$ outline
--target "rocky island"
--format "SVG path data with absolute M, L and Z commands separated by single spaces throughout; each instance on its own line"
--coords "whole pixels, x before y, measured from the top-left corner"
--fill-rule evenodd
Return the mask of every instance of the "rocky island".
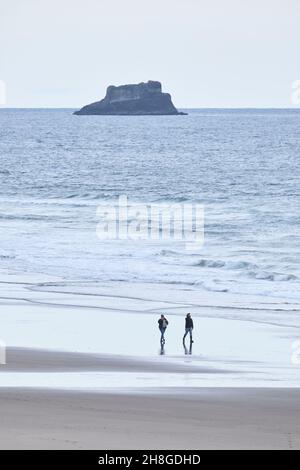
M 182 115 L 187 113 L 177 111 L 173 104 L 169 93 L 163 93 L 161 83 L 157 81 L 149 81 L 146 83 L 132 84 L 117 86 L 108 86 L 106 96 L 102 100 L 85 106 L 73 114 L 80 115 Z

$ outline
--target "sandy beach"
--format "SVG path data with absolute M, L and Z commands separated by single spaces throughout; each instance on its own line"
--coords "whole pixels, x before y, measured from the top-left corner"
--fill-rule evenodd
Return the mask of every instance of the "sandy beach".
M 4 389 L 0 390 L 0 410 L 1 414 L 0 449 L 296 449 L 300 447 L 300 408 L 297 390 L 281 389 L 205 389 L 167 392 L 138 394 L 130 393 L 88 393 L 72 391 Z
M 61 280 L 35 276 L 11 274 L 0 281 L 1 337 L 6 339 L 6 364 L 0 365 L 0 449 L 295 449 L 300 448 L 300 405 L 296 366 L 290 362 L 290 344 L 298 335 L 298 313 L 297 309 L 278 315 L 278 309 L 285 310 L 282 302 L 252 311 L 238 304 L 236 309 L 228 308 L 221 295 L 215 298 L 216 306 L 206 306 L 207 300 L 199 301 L 193 292 L 141 287 L 134 291 L 125 285 L 84 286 L 66 285 Z M 182 347 L 182 316 L 187 307 L 193 312 L 196 330 L 192 354 L 185 354 Z M 170 323 L 164 355 L 159 349 L 159 333 L 156 325 L 157 313 L 162 309 L 167 312 Z M 138 323 L 140 335 L 133 336 Z
M 121 372 L 148 372 L 165 373 L 169 372 L 178 373 L 190 373 L 192 374 L 221 372 L 205 366 L 200 367 L 196 365 L 192 365 L 188 368 L 182 364 L 174 363 L 161 363 L 139 358 L 120 356 L 97 354 L 66 352 L 46 350 L 37 350 L 26 348 L 7 348 L 6 361 L 8 362 L 0 368 L 0 372 L 42 372 L 46 373 L 55 372 L 89 372 L 93 371 L 104 372 L 110 371 Z
M 300 447 L 300 407 L 298 389 L 234 388 L 172 388 L 91 390 L 66 390 L 22 387 L 21 383 L 17 388 L 1 387 L 0 392 L 0 411 L 1 415 L 0 438 L 0 449 L 200 449 L 294 449 Z M 12 348 L 8 350 L 8 363 L 5 375 L 11 372 L 41 372 L 45 373 L 79 371 L 121 371 L 134 372 L 145 371 L 163 374 L 171 371 L 181 375 L 183 366 L 168 363 L 162 368 L 152 362 L 119 357 L 103 357 L 94 355 L 45 351 Z M 204 373 L 196 367 L 195 373 Z

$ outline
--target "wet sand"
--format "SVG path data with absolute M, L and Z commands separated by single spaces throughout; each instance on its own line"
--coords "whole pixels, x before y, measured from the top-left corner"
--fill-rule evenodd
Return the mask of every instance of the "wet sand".
M 143 299 L 116 297 L 110 287 L 99 295 L 81 295 L 37 291 L 34 282 L 17 284 L 14 278 L 10 283 L 0 283 L 1 303 L 1 334 L 7 345 L 7 365 L 0 365 L 0 449 L 277 449 L 300 449 L 300 403 L 298 383 L 298 369 L 290 361 L 290 345 L 298 334 L 298 310 L 285 314 L 280 324 L 278 311 L 236 312 L 220 313 L 215 307 L 199 310 L 201 306 L 194 306 L 197 336 L 193 356 L 184 356 L 180 342 L 182 333 L 182 316 L 186 309 L 181 298 L 169 305 L 169 318 L 173 327 L 168 329 L 167 354 L 159 357 L 157 349 L 158 329 L 153 327 L 162 307 L 157 298 L 154 303 L 149 301 L 145 291 Z M 123 332 L 134 332 L 136 325 L 147 334 L 131 336 Z M 115 341 L 111 341 L 111 324 Z M 124 385 L 133 383 L 133 387 Z
M 194 389 L 166 391 L 162 389 L 138 393 L 110 393 L 21 389 L 0 389 L 0 411 L 1 415 L 0 436 L 0 449 L 248 449 L 300 449 L 300 407 L 298 389 L 243 389 Z
M 223 371 L 207 366 L 200 366 L 189 363 L 185 364 L 166 362 L 161 361 L 160 356 L 151 359 L 108 354 L 95 354 L 49 350 L 36 349 L 12 347 L 8 347 L 6 354 L 6 365 L 0 365 L 0 372 L 57 372 L 88 372 L 95 371 L 104 372 L 108 371 L 123 372 L 150 372 L 164 373 L 168 372 L 173 373 L 192 373 L 196 374 L 203 373 L 207 374 L 220 373 L 227 373 Z

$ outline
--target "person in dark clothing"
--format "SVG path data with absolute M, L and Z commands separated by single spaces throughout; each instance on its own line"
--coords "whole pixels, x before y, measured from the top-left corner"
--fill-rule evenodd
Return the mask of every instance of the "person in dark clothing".
M 164 336 L 166 329 L 168 325 L 168 321 L 164 315 L 162 314 L 158 322 L 159 329 L 161 333 L 161 340 L 160 338 L 161 343 L 165 343 L 165 339 Z
M 193 343 L 192 333 L 194 325 L 193 326 L 193 321 L 190 313 L 189 312 L 186 316 L 185 321 L 185 333 L 183 338 L 183 342 L 185 342 L 185 339 L 189 332 L 190 336 L 190 342 Z

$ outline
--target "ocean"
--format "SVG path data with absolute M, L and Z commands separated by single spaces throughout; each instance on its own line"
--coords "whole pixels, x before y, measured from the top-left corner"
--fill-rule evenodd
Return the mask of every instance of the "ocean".
M 134 283 L 138 290 L 139 283 L 196 290 L 200 295 L 210 296 L 212 306 L 215 293 L 222 293 L 228 305 L 236 299 L 248 306 L 262 302 L 263 298 L 286 305 L 300 303 L 300 110 L 220 110 L 214 109 L 188 110 L 188 116 L 74 116 L 71 109 L 1 109 L 0 115 L 0 269 L 13 272 L 39 273 L 62 278 L 67 282 L 91 282 L 95 283 L 124 282 Z M 125 240 L 100 240 L 97 236 L 97 206 L 114 204 L 120 195 L 126 195 L 131 203 L 153 204 L 198 203 L 203 205 L 205 214 L 205 240 L 201 250 L 187 251 L 182 241 L 166 240 L 133 241 Z

